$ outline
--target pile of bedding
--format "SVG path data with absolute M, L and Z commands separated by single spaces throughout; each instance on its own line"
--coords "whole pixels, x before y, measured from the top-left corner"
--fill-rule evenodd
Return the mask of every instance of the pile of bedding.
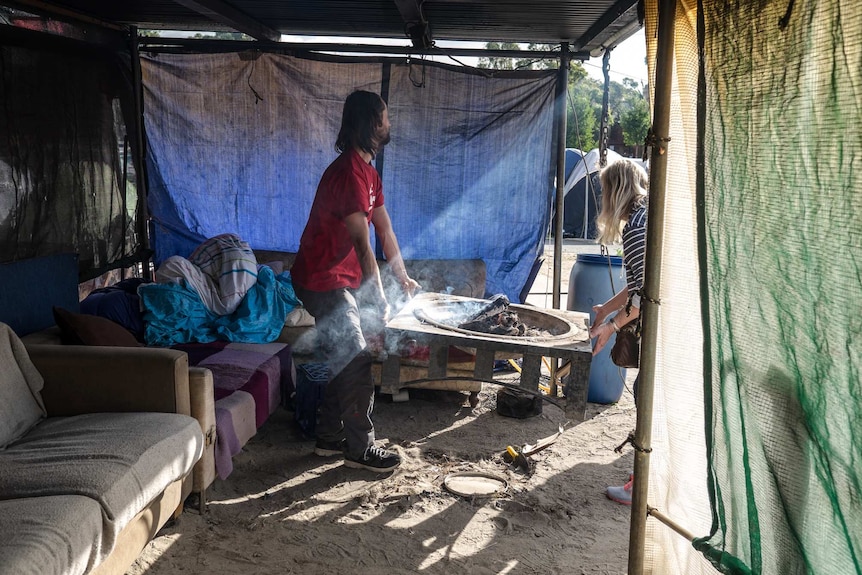
M 177 344 L 222 341 L 248 343 L 269 343 L 277 339 L 289 313 L 300 304 L 295 294 L 288 271 L 277 275 L 270 266 L 258 265 L 253 252 L 248 244 L 233 234 L 225 234 L 209 239 L 198 247 L 188 259 L 176 256 L 166 259 L 156 272 L 156 283 L 141 284 L 138 289 L 144 326 L 144 340 L 147 345 L 168 347 Z

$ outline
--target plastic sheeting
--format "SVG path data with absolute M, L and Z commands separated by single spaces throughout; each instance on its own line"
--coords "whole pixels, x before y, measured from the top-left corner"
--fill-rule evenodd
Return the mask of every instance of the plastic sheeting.
M 74 42 L 44 39 L 29 46 L 0 45 L 0 216 L 0 261 L 4 262 L 66 252 L 77 253 L 81 280 L 91 278 L 133 256 L 140 248 L 135 231 L 136 205 L 134 170 L 130 161 L 124 162 L 123 150 L 131 156 L 126 137 L 126 127 L 131 107 L 132 91 L 128 78 L 128 63 L 112 52 L 86 48 Z
M 483 259 L 487 267 L 487 293 L 504 293 L 516 302 L 533 265 L 542 252 L 554 191 L 553 106 L 556 77 L 554 71 L 481 73 L 433 63 L 347 59 L 306 59 L 282 55 L 245 52 L 208 55 L 170 54 L 142 55 L 149 176 L 149 201 L 157 263 L 172 255 L 187 256 L 203 239 L 223 233 L 236 233 L 256 249 L 296 252 L 320 175 L 336 155 L 334 147 L 345 97 L 356 88 L 381 93 L 388 102 L 393 139 L 376 161 L 383 179 L 386 202 L 405 259 Z
M 658 325 L 655 366 L 648 504 L 660 510 L 695 536 L 708 534 L 711 522 L 710 503 L 707 487 L 707 455 L 704 436 L 703 334 L 701 316 L 701 293 L 697 238 L 698 224 L 696 215 L 697 121 L 697 89 L 698 69 L 695 0 L 682 0 L 677 5 L 672 61 L 674 70 L 671 92 L 664 227 L 661 231 L 662 243 L 660 305 L 647 308 L 657 313 Z M 644 574 L 661 575 L 715 575 L 716 571 L 704 557 L 693 548 L 691 542 L 650 516 L 646 522 L 647 534 Z M 645 36 L 651 89 L 655 87 L 657 36 L 657 0 L 646 2 Z

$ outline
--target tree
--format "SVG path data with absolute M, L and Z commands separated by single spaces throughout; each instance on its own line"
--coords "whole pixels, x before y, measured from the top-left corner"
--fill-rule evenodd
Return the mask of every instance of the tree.
M 569 88 L 569 104 L 567 108 L 567 122 L 566 147 L 575 148 L 584 151 L 588 151 L 597 147 L 598 119 L 589 91 L 579 88 L 581 82 Z
M 219 32 L 197 33 L 191 38 L 198 39 L 234 40 L 250 41 L 255 39 L 241 32 L 225 32 L 221 31 Z
M 478 64 L 478 68 L 484 68 L 502 70 L 511 70 L 516 69 L 516 62 L 513 58 L 491 57 L 480 57 Z M 489 42 L 484 47 L 489 50 L 520 50 L 519 44 L 506 42 Z
M 221 31 L 219 32 L 199 32 L 190 37 L 194 39 L 206 39 L 229 40 L 235 40 L 250 41 L 255 39 L 241 32 L 229 32 Z M 161 37 L 161 31 L 153 29 L 138 29 L 138 36 L 143 37 Z
M 590 77 L 581 62 L 573 61 L 570 65 L 568 83 L 566 146 L 588 151 L 598 147 L 604 88 L 603 83 Z M 624 155 L 638 155 L 649 125 L 650 115 L 643 88 L 633 79 L 625 77 L 621 83 L 612 80 L 609 85 L 608 124 L 609 133 L 613 136 L 608 143 Z M 502 70 L 527 69 L 542 70 L 559 68 L 559 60 L 551 59 L 531 58 L 525 50 L 525 58 L 506 58 L 494 57 L 480 58 L 478 67 Z M 522 44 L 492 42 L 485 45 L 488 50 L 522 50 Z M 527 49 L 535 51 L 548 51 L 556 49 L 555 45 L 543 44 L 529 44 Z
M 533 43 L 528 45 L 524 58 L 492 57 L 480 57 L 478 64 L 479 68 L 506 70 L 520 70 L 524 69 L 541 70 L 558 69 L 559 63 L 558 59 L 529 57 L 529 51 L 556 51 L 557 46 L 549 44 L 537 44 Z M 505 50 L 518 51 L 522 50 L 522 44 L 505 42 L 488 42 L 484 47 L 489 50 Z M 580 62 L 574 61 L 570 63 L 569 83 L 581 78 L 586 77 L 587 73 L 583 66 Z
M 631 107 L 624 112 L 620 120 L 623 132 L 624 143 L 628 146 L 642 146 L 650 125 L 650 118 L 648 106 L 645 99 L 641 97 L 640 99 L 633 99 Z

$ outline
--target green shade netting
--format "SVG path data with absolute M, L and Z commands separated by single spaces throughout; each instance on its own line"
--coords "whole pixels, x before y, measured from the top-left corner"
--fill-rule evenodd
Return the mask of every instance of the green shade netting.
M 696 544 L 723 572 L 736 573 L 848 575 L 862 573 L 862 394 L 859 372 L 862 367 L 862 53 L 862 9 L 858 2 L 789 0 L 737 3 L 702 1 L 703 33 L 704 109 L 701 250 L 702 281 L 708 309 L 705 315 L 707 436 L 714 533 Z

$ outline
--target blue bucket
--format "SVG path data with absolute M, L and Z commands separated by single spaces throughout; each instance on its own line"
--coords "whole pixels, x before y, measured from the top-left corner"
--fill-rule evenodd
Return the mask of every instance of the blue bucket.
M 626 286 L 625 270 L 622 257 L 593 254 L 579 254 L 572 268 L 569 279 L 567 310 L 589 313 L 591 326 L 595 319 L 592 307 L 605 302 Z M 610 351 L 615 341 L 615 334 L 601 352 L 592 357 L 589 382 L 588 402 L 606 404 L 618 402 L 623 392 L 626 370 L 615 365 L 610 358 Z

